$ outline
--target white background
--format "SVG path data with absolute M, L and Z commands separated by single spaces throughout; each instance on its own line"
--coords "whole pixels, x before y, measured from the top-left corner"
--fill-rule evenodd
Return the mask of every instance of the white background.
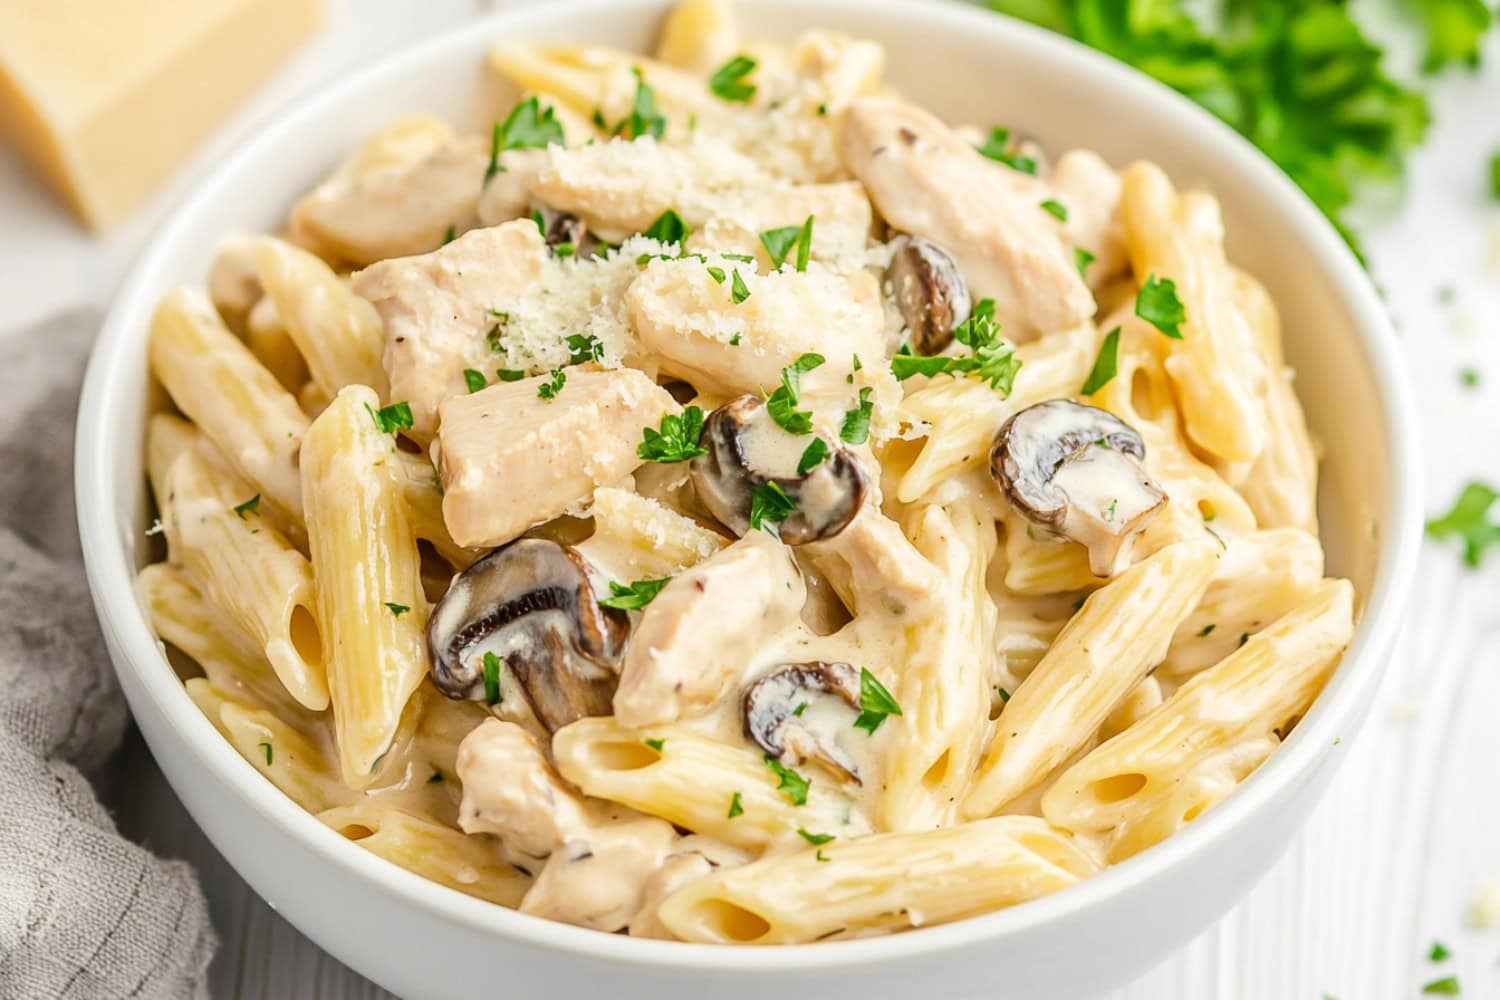
M 1430 979 L 1455 972 L 1469 998 L 1500 998 L 1500 931 L 1466 928 L 1464 911 L 1483 877 L 1500 880 L 1500 552 L 1479 573 L 1462 569 L 1456 550 L 1428 545 L 1405 630 L 1372 718 L 1358 737 L 1342 742 L 1348 758 L 1331 792 L 1285 858 L 1244 902 L 1180 953 L 1108 1000 L 1411 1000 Z M 1365 244 L 1396 320 L 1420 405 L 1428 510 L 1445 510 L 1465 480 L 1479 477 L 1500 485 L 1500 202 L 1488 196 L 1488 160 L 1500 146 L 1500 32 L 1492 32 L 1483 74 L 1451 73 L 1431 88 L 1435 123 L 1424 149 L 1412 160 L 1409 190 L 1400 209 L 1362 222 Z M 209 164 L 293 95 L 402 44 L 500 4 L 479 0 L 333 0 L 331 27 L 218 133 L 147 211 L 102 241 L 85 235 L 6 150 L 0 150 L 0 331 L 10 331 L 67 304 L 104 302 L 167 205 Z M 205 881 L 222 944 L 213 966 L 213 993 L 220 998 L 379 997 L 387 995 L 318 950 L 249 892 L 187 818 L 137 741 L 120 760 L 119 821 L 158 850 L 195 861 Z M 1432 940 L 1443 940 L 1456 957 L 1439 968 L 1425 961 Z M 1470 366 L 1484 373 L 1480 390 L 1461 388 L 1458 372 Z

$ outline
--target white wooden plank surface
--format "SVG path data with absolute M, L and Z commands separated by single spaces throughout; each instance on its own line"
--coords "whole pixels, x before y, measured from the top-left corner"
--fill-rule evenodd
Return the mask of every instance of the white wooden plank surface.
M 1407 1000 L 1438 975 L 1459 974 L 1467 997 L 1500 998 L 1500 931 L 1466 928 L 1464 911 L 1481 877 L 1500 878 L 1500 559 L 1478 573 L 1463 570 L 1454 550 L 1428 547 L 1407 625 L 1373 715 L 1358 738 L 1344 741 L 1348 759 L 1332 790 L 1286 857 L 1240 905 L 1185 949 L 1108 1000 L 1320 1000 Z M 1483 477 L 1500 484 L 1500 205 L 1486 195 L 1488 156 L 1500 146 L 1500 41 L 1492 37 L 1486 72 L 1443 80 L 1434 93 L 1435 129 L 1415 163 L 1407 204 L 1396 216 L 1363 226 L 1375 271 L 1396 316 L 1421 405 L 1429 510 L 1445 508 L 1466 478 Z M 0 161 L 0 331 L 74 301 L 102 301 L 162 210 L 205 164 L 289 95 L 423 33 L 431 33 L 496 4 L 485 0 L 346 0 L 335 4 L 334 27 L 208 145 L 202 156 L 142 218 L 101 244 L 82 236 L 4 153 Z M 213 994 L 235 1000 L 378 998 L 388 995 L 324 954 L 255 897 L 190 823 L 137 739 L 118 761 L 115 804 L 122 827 L 165 854 L 189 858 L 200 870 L 223 943 L 212 969 Z M 1453 961 L 1435 968 L 1424 957 L 1434 938 L 1453 949 Z M 1468 366 L 1486 373 L 1480 391 L 1461 389 L 1457 373 Z M 1439 301 L 1442 287 L 1454 289 L 1452 305 Z

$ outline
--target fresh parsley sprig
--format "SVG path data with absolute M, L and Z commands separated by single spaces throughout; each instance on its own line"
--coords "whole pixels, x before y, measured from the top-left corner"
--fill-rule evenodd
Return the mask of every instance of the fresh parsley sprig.
M 392 434 L 399 430 L 413 428 L 413 417 L 409 402 L 401 401 L 375 410 L 365 403 L 365 408 L 381 433 Z
M 806 804 L 811 781 L 804 778 L 794 770 L 784 766 L 775 758 L 766 754 L 763 758 L 766 765 L 779 779 L 778 790 L 782 792 L 793 805 L 802 806 Z
M 643 439 L 637 448 L 637 455 L 644 460 L 661 463 L 675 463 L 689 460 L 709 453 L 699 443 L 704 423 L 703 409 L 695 405 L 690 405 L 680 414 L 669 414 L 663 417 L 657 430 L 646 426 L 643 430 Z
M 1117 326 L 1109 332 L 1102 343 L 1093 366 L 1080 392 L 1084 395 L 1091 395 L 1097 392 L 1116 377 L 1118 365 L 1118 350 L 1121 328 Z
M 858 403 L 856 407 L 846 412 L 840 430 L 840 438 L 847 443 L 856 445 L 865 443 L 868 439 L 873 410 L 872 388 L 867 386 L 859 390 Z
M 781 385 L 766 398 L 767 411 L 774 421 L 785 430 L 796 435 L 806 435 L 812 433 L 812 413 L 808 411 L 799 409 L 800 399 L 800 376 L 821 366 L 826 360 L 823 356 L 815 353 L 805 353 L 797 358 L 795 362 L 781 370 Z
M 1036 175 L 1038 171 L 1038 165 L 1035 158 L 1021 155 L 1013 151 L 1010 130 L 1004 127 L 996 126 L 991 129 L 984 142 L 976 147 L 977 151 L 986 157 L 1025 174 Z
M 1175 282 L 1169 278 L 1159 278 L 1154 273 L 1149 275 L 1136 296 L 1135 315 L 1149 323 L 1170 339 L 1183 340 L 1181 325 L 1187 321 L 1186 309 L 1177 294 Z
M 774 269 L 782 266 L 793 249 L 796 249 L 795 267 L 798 272 L 806 270 L 810 255 L 815 217 L 810 214 L 801 226 L 782 227 L 765 231 L 759 233 L 759 239 L 769 255 Z
M 499 159 L 501 153 L 506 150 L 544 147 L 551 144 L 562 144 L 564 140 L 563 126 L 556 118 L 552 107 L 542 108 L 537 97 L 533 96 L 516 105 L 502 123 L 495 123 L 492 128 L 490 156 L 484 179 L 487 184 L 496 174 L 505 170 Z
M 621 610 L 640 610 L 647 606 L 671 580 L 667 578 L 642 580 L 623 585 L 610 580 L 609 585 L 612 596 L 598 600 L 598 604 L 603 607 Z
M 995 302 L 987 298 L 977 303 L 966 320 L 954 328 L 954 339 L 971 349 L 972 356 L 918 356 L 909 353 L 909 347 L 892 358 L 891 368 L 899 381 L 918 374 L 930 376 L 941 373 L 973 376 L 1008 397 L 1023 362 L 1015 356 L 1013 347 L 1000 336 L 1000 324 L 994 317 Z
M 795 502 L 776 481 L 772 480 L 753 487 L 749 519 L 752 530 L 764 530 L 772 534 L 778 534 L 776 526 L 785 521 L 796 508 Z
M 653 89 L 646 83 L 639 67 L 633 67 L 632 72 L 636 81 L 636 89 L 630 113 L 618 123 L 614 130 L 614 134 L 633 140 L 649 135 L 658 140 L 662 139 L 667 125 L 666 119 L 657 108 Z
M 756 86 L 745 79 L 757 66 L 756 60 L 744 55 L 736 55 L 716 70 L 709 79 L 709 90 L 717 96 L 726 101 L 741 103 L 749 102 L 756 92 Z
M 1463 561 L 1471 568 L 1478 568 L 1486 551 L 1492 546 L 1500 544 L 1500 524 L 1490 518 L 1489 513 L 1500 494 L 1486 482 L 1472 481 L 1465 485 L 1451 510 L 1447 514 L 1427 522 L 1426 531 L 1431 537 L 1441 540 L 1456 536 L 1464 542 Z
M 861 694 L 860 703 L 861 711 L 852 725 L 873 735 L 888 715 L 900 716 L 904 713 L 894 697 L 868 669 L 861 667 Z

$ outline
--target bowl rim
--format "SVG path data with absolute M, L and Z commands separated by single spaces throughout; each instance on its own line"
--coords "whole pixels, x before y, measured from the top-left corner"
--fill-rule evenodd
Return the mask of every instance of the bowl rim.
M 566 4 L 537 4 L 488 14 L 391 53 L 295 99 L 266 118 L 261 128 L 204 174 L 159 227 L 115 295 L 89 360 L 76 426 L 75 473 L 77 514 L 89 585 L 103 630 L 112 640 L 116 669 L 131 672 L 180 742 L 215 781 L 342 877 L 358 878 L 401 905 L 502 939 L 578 957 L 659 968 L 759 974 L 875 965 L 949 952 L 984 941 L 1061 924 L 1109 898 L 1126 894 L 1205 853 L 1300 779 L 1353 728 L 1381 675 L 1414 574 L 1421 534 L 1421 475 L 1413 398 L 1402 369 L 1396 337 L 1373 285 L 1333 227 L 1284 173 L 1232 129 L 1169 88 L 1094 50 L 1030 24 L 955 2 L 900 0 L 768 0 L 782 7 L 905 17 L 973 33 L 1000 51 L 1021 45 L 1037 50 L 1084 82 L 1127 92 L 1146 112 L 1166 118 L 1194 143 L 1231 162 L 1288 221 L 1289 235 L 1325 264 L 1341 309 L 1349 315 L 1374 384 L 1391 448 L 1391 490 L 1375 577 L 1351 646 L 1321 696 L 1277 752 L 1230 796 L 1163 843 L 1057 893 L 1011 908 L 900 934 L 807 946 L 690 944 L 604 934 L 520 913 L 458 892 L 398 867 L 348 841 L 292 801 L 242 758 L 202 714 L 160 652 L 134 595 L 134 568 L 120 539 L 121 497 L 114 492 L 108 430 L 114 416 L 140 404 L 141 394 L 112 375 L 132 352 L 144 352 L 156 271 L 238 163 L 276 146 L 284 133 L 375 83 L 512 27 L 631 8 L 642 17 L 661 12 L 667 0 L 571 0 Z

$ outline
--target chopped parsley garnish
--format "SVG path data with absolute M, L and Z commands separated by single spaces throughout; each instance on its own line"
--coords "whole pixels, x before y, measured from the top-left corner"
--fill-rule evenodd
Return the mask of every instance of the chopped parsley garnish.
M 397 619 L 403 614 L 410 612 L 411 608 L 410 606 L 392 602 L 385 602 L 384 605 L 391 613 Z
M 795 268 L 799 271 L 805 271 L 809 258 L 813 234 L 814 216 L 809 215 L 801 226 L 790 226 L 759 232 L 759 238 L 771 259 L 773 267 L 781 267 L 793 249 L 796 249 Z
M 1002 703 L 1006 703 L 1010 700 L 1011 696 L 1007 689 L 996 685 L 995 690 Z
M 774 421 L 785 430 L 795 435 L 806 435 L 812 432 L 812 412 L 797 408 L 800 402 L 800 375 L 813 370 L 825 363 L 825 359 L 821 354 L 807 353 L 798 357 L 794 363 L 781 370 L 781 385 L 766 398 L 767 411 Z
M 1460 371 L 1459 376 L 1459 380 L 1462 386 L 1469 389 L 1473 389 L 1478 388 L 1481 382 L 1481 376 L 1477 369 L 1467 368 Z
M 1491 155 L 1490 166 L 1490 188 L 1491 194 L 1495 199 L 1500 200 L 1500 151 L 1497 151 Z
M 1135 306 L 1135 315 L 1145 320 L 1169 338 L 1181 340 L 1183 336 L 1180 327 L 1187 320 L 1185 308 L 1177 295 L 1175 282 L 1171 279 L 1158 279 L 1155 274 L 1150 274 L 1138 294 Z
M 549 401 L 556 398 L 566 382 L 566 373 L 561 369 L 552 369 L 550 380 L 540 385 L 538 389 L 538 397 Z
M 827 843 L 835 839 L 835 835 L 811 833 L 804 829 L 799 827 L 797 833 L 810 844 L 817 846 Z
M 776 534 L 775 526 L 786 520 L 795 508 L 795 503 L 779 484 L 774 481 L 769 481 L 754 487 L 749 518 L 751 529 L 765 530 L 769 533 Z
M 427 784 L 438 784 L 443 783 L 445 779 L 441 771 L 435 770 L 427 781 Z
M 623 585 L 610 581 L 609 585 L 611 596 L 598 601 L 599 606 L 621 610 L 640 610 L 650 603 L 669 581 L 671 577 L 665 578 L 636 581 L 627 585 Z
M 258 744 L 259 748 L 263 750 L 267 767 L 273 764 L 273 748 L 271 743 L 267 742 L 262 742 Z
M 723 269 L 715 266 L 708 266 L 706 269 L 711 278 L 718 284 L 723 284 L 726 279 L 726 274 Z
M 742 797 L 741 792 L 737 791 L 733 793 L 727 812 L 727 818 L 730 819 L 736 818 L 744 813 L 742 802 Z
M 679 214 L 673 209 L 669 208 L 656 218 L 642 235 L 659 242 L 669 244 L 682 242 L 690 231 L 688 226 Z
M 573 334 L 566 337 L 565 341 L 570 353 L 569 364 L 579 364 L 591 361 L 597 362 L 602 358 L 604 349 L 601 341 L 592 334 Z
M 729 342 L 730 346 L 740 346 L 743 338 L 743 334 L 737 331 L 731 338 Z
M 1486 549 L 1500 542 L 1500 524 L 1490 519 L 1489 511 L 1500 495 L 1486 483 L 1473 481 L 1466 484 L 1452 509 L 1445 515 L 1427 522 L 1426 529 L 1430 536 L 1440 540 L 1456 536 L 1464 541 L 1464 562 L 1471 568 L 1478 568 Z
M 1239 646 L 1243 646 L 1247 642 L 1250 637 L 1250 633 L 1247 632 L 1242 634 L 1239 640 Z
M 799 717 L 803 715 L 807 708 L 809 703 L 805 701 L 803 701 L 798 704 L 797 708 L 793 711 L 792 715 Z
M 1088 267 L 1096 260 L 1096 256 L 1085 248 L 1081 247 L 1074 247 L 1073 250 L 1076 267 L 1081 277 L 1086 280 Z
M 233 512 L 239 519 L 244 520 L 246 515 L 257 511 L 262 495 L 258 493 L 246 501 L 233 507 Z
M 710 91 L 723 100 L 742 103 L 750 101 L 756 91 L 756 86 L 744 80 L 755 68 L 757 64 L 755 60 L 743 55 L 736 55 L 716 70 L 710 78 L 708 84 Z
M 503 382 L 512 382 L 519 381 L 527 377 L 527 373 L 523 370 L 507 369 L 496 369 L 496 377 Z
M 1208 637 L 1216 628 L 1216 623 L 1210 623 L 1202 628 L 1197 634 L 1198 637 Z
M 750 292 L 743 280 L 737 268 L 732 271 L 731 288 L 731 298 L 734 304 L 740 304 L 750 296 Z
M 1117 375 L 1118 351 L 1121 328 L 1117 326 L 1105 338 L 1088 377 L 1081 390 L 1082 395 L 1091 395 L 1097 392 L 1110 382 Z
M 662 463 L 673 463 L 685 461 L 707 454 L 707 450 L 699 445 L 699 441 L 704 422 L 704 414 L 700 407 L 693 405 L 685 408 L 681 414 L 668 414 L 662 418 L 659 429 L 644 428 L 642 441 L 637 448 L 637 455 L 644 460 Z
M 486 183 L 496 174 L 505 170 L 499 161 L 499 154 L 506 150 L 544 147 L 552 143 L 560 144 L 564 142 L 563 126 L 555 117 L 553 107 L 542 108 L 537 97 L 533 96 L 515 106 L 503 123 L 496 123 L 492 129 L 490 157 L 484 179 Z
M 365 406 L 377 428 L 383 433 L 391 434 L 400 429 L 410 429 L 413 425 L 413 418 L 409 402 L 402 401 L 381 408 L 377 411 L 373 409 L 366 403 Z
M 1066 206 L 1054 199 L 1048 199 L 1041 202 L 1039 207 L 1060 221 L 1067 222 L 1069 215 Z
M 828 456 L 830 450 L 826 442 L 820 437 L 814 437 L 804 451 L 799 460 L 797 470 L 799 476 L 805 475 L 822 463 Z
M 1025 174 L 1036 175 L 1038 171 L 1037 163 L 1034 158 L 1021 155 L 1011 152 L 1010 129 L 996 126 L 992 128 L 986 140 L 975 148 L 984 156 Z
M 472 369 L 465 369 L 464 374 L 465 382 L 469 393 L 475 393 L 485 388 L 488 383 L 486 377 L 479 371 Z
M 1438 941 L 1434 941 L 1428 955 L 1428 961 L 1434 963 L 1443 962 L 1450 958 L 1452 953 L 1445 945 Z
M 450 224 L 445 231 L 443 239 L 443 245 L 445 246 L 455 240 L 457 236 L 456 224 Z
M 846 412 L 840 431 L 840 439 L 851 444 L 862 444 L 868 440 L 870 424 L 873 412 L 872 390 L 869 386 L 860 388 L 858 406 Z
M 647 746 L 659 753 L 664 749 L 665 740 L 660 738 L 645 738 L 642 742 Z
M 892 358 L 891 369 L 899 381 L 916 374 L 929 375 L 944 373 L 955 375 L 973 375 L 1006 397 L 1012 391 L 1014 380 L 1022 364 L 1009 343 L 1000 337 L 1000 325 L 994 317 L 994 300 L 986 298 L 977 303 L 966 320 L 954 328 L 954 338 L 973 352 L 971 357 L 934 356 L 926 357 L 901 352 Z
M 815 859 L 819 862 L 830 862 L 832 859 L 824 855 L 821 848 L 818 848 L 815 853 Z
M 500 662 L 496 654 L 491 651 L 486 651 L 483 655 L 481 662 L 486 703 L 490 705 L 496 704 L 502 701 L 499 676 Z
M 1456 976 L 1448 976 L 1427 983 L 1421 989 L 1422 994 L 1427 995 L 1462 996 L 1460 983 Z
M 614 130 L 615 134 L 633 140 L 648 134 L 659 141 L 665 132 L 667 121 L 657 110 L 653 89 L 645 82 L 640 67 L 633 67 L 632 72 L 636 80 L 636 90 L 631 110 L 628 116 L 619 123 Z
M 861 691 L 860 706 L 862 710 L 852 725 L 873 735 L 888 715 L 902 715 L 902 710 L 892 695 L 868 669 L 862 667 L 860 682 Z
M 793 805 L 802 806 L 806 804 L 810 782 L 795 771 L 784 766 L 772 756 L 766 754 L 763 759 L 767 766 L 779 779 L 778 790 L 782 792 Z
M 718 255 L 725 259 L 743 263 L 756 263 L 756 258 L 752 255 L 741 254 L 735 253 L 722 252 Z

